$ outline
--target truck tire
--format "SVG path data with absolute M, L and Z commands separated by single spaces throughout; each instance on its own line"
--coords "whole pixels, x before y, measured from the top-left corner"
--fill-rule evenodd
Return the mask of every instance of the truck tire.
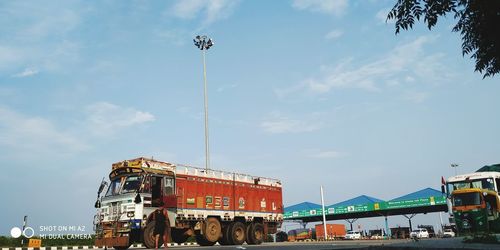
M 127 246 L 113 246 L 114 249 L 119 250 L 126 250 L 132 245 L 130 244 Z
M 186 242 L 189 237 L 190 236 L 185 234 L 187 230 L 188 229 L 172 229 L 171 236 L 173 241 L 176 243 L 180 244 Z
M 218 219 L 217 218 L 209 217 L 205 222 L 203 226 L 203 234 L 206 240 L 215 244 L 220 238 L 221 234 L 221 225 Z
M 154 249 L 155 247 L 155 237 L 153 234 L 155 225 L 155 221 L 150 221 L 146 226 L 144 230 L 143 237 L 143 242 L 146 247 L 150 249 Z M 163 243 L 163 239 L 161 236 L 158 242 L 158 243 L 160 247 Z
M 211 242 L 206 239 L 204 235 L 203 236 L 199 230 L 197 230 L 197 232 L 195 236 L 197 244 L 201 246 L 212 246 L 217 242 Z
M 246 233 L 245 226 L 243 223 L 239 222 L 233 222 L 233 224 L 231 226 L 229 231 L 230 231 L 229 239 L 232 244 L 237 245 L 241 245 L 245 242 L 246 238 Z
M 147 224 L 143 234 L 143 241 L 144 245 L 148 248 L 155 248 L 155 236 L 152 234 L 154 233 L 155 221 L 153 220 Z M 165 233 L 167 237 L 167 241 L 171 239 L 171 230 L 169 220 L 167 219 L 165 225 Z M 167 244 L 168 242 L 163 242 L 163 237 L 159 237 L 158 243 L 158 247 L 161 247 L 164 243 Z
M 262 243 L 264 239 L 264 226 L 260 223 L 252 223 L 247 226 L 246 235 L 246 240 L 249 245 L 258 245 Z
M 229 239 L 230 233 L 230 228 L 231 224 L 226 224 L 228 225 L 223 226 L 222 231 L 222 236 L 218 241 L 220 245 L 232 245 L 232 241 L 231 243 Z

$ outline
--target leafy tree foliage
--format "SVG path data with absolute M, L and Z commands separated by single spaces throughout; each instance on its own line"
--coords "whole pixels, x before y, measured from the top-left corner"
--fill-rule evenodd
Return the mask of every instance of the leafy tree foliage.
M 429 29 L 435 26 L 439 18 L 448 14 L 453 14 L 455 19 L 459 21 L 454 25 L 453 32 L 460 32 L 462 39 L 462 53 L 465 57 L 466 53 L 476 62 L 475 71 L 479 71 L 484 77 L 491 77 L 500 72 L 500 0 L 399 0 L 388 14 L 387 19 L 395 19 L 395 33 L 398 34 L 402 29 L 407 30 L 412 28 L 416 20 L 420 21 L 422 19 Z

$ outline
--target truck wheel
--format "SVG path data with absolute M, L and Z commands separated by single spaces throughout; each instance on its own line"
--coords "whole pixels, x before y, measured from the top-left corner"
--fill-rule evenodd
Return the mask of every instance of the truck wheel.
M 212 246 L 217 242 L 211 242 L 206 239 L 204 235 L 203 236 L 199 230 L 197 230 L 196 236 L 195 236 L 197 244 L 201 246 Z
M 257 245 L 262 243 L 264 238 L 264 228 L 262 224 L 260 223 L 251 223 L 247 228 L 246 235 L 247 239 L 246 240 L 248 244 L 253 245 Z
M 174 242 L 180 244 L 186 242 L 189 237 L 189 235 L 184 234 L 188 231 L 185 229 L 172 229 L 172 234 L 171 232 L 172 239 Z
M 222 236 L 218 241 L 220 245 L 232 245 L 232 241 L 231 243 L 229 239 L 230 235 L 230 228 L 231 224 L 226 224 L 222 229 Z
M 155 248 L 155 236 L 152 234 L 154 233 L 155 221 L 150 221 L 146 226 L 144 230 L 143 236 L 143 240 L 144 244 L 147 248 Z M 158 243 L 158 244 L 160 247 L 163 243 L 163 239 L 164 238 L 160 237 Z
M 124 250 L 128 249 L 131 245 L 131 244 L 128 246 L 113 246 L 114 249 L 119 250 Z
M 218 219 L 217 218 L 209 217 L 211 218 L 207 218 L 206 222 L 204 224 L 203 230 L 203 234 L 206 240 L 213 243 L 217 242 L 220 238 L 221 234 L 221 225 Z
M 230 230 L 230 236 L 229 238 L 233 245 L 242 245 L 245 241 L 246 237 L 245 236 L 246 233 L 245 226 L 243 223 L 239 222 L 234 222 L 231 227 Z

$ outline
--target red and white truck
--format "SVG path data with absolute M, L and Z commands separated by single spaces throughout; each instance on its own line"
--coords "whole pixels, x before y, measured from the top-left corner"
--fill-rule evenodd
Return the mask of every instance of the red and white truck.
M 96 246 L 113 247 L 117 249 L 126 249 L 134 242 L 141 242 L 148 248 L 155 248 L 153 232 L 154 225 L 153 212 L 163 206 L 168 212 L 167 226 L 172 230 L 169 239 L 177 243 L 184 243 L 190 236 L 195 235 L 198 245 L 209 246 L 218 242 L 222 245 L 261 244 L 268 234 L 276 233 L 283 220 L 282 187 L 280 180 L 235 173 L 174 164 L 141 157 L 112 164 L 109 187 L 104 195 L 99 197 L 105 186 L 105 182 L 100 186 L 96 203 L 97 213 L 94 219 L 96 235 Z M 160 245 L 164 243 L 160 240 Z

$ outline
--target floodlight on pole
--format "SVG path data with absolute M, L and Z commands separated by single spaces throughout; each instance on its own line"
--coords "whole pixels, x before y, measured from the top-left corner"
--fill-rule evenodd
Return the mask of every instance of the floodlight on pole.
M 207 50 L 214 45 L 213 40 L 209 38 L 205 35 L 197 35 L 193 40 L 195 46 L 199 48 L 202 52 L 203 62 L 203 66 L 204 88 L 204 100 L 205 122 L 205 161 L 205 167 L 207 171 L 210 167 L 209 146 L 209 142 L 208 119 L 208 103 L 207 88 L 206 65 L 206 50 Z
M 459 164 L 453 163 L 452 162 L 451 167 L 455 169 L 455 175 L 457 175 L 457 167 L 459 167 Z

